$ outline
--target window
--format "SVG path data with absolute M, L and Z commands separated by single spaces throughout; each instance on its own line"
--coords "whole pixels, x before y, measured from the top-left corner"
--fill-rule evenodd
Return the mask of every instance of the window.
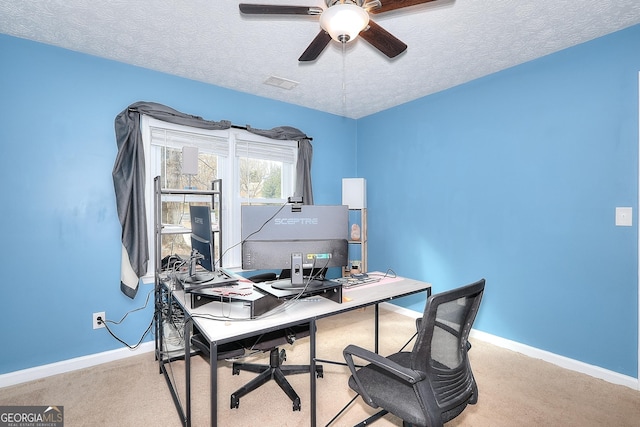
M 256 135 L 241 129 L 215 130 L 205 130 L 172 124 L 143 115 L 141 119 L 141 131 L 145 154 L 147 223 L 150 249 L 154 248 L 153 213 L 153 181 L 156 176 L 160 176 L 162 188 L 184 188 L 211 189 L 211 182 L 215 179 L 222 179 L 222 209 L 214 206 L 213 223 L 217 224 L 221 214 L 223 227 L 222 234 L 223 267 L 228 268 L 237 268 L 241 266 L 240 241 L 240 205 L 245 204 L 283 204 L 294 192 L 295 168 L 297 157 L 297 142 L 274 140 Z M 207 203 L 211 199 L 206 196 L 174 196 L 166 198 L 162 208 L 162 222 L 189 227 L 189 203 Z M 189 235 L 177 234 L 163 239 L 162 257 L 173 253 L 188 254 L 190 245 Z M 182 146 L 198 147 L 198 174 L 193 176 L 182 174 Z M 154 269 L 153 250 L 149 265 L 147 277 L 152 276 Z

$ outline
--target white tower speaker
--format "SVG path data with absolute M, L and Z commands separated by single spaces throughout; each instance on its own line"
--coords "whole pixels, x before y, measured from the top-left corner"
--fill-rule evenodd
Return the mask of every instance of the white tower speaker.
M 182 146 L 182 174 L 189 175 L 198 175 L 198 147 L 194 147 Z
M 350 209 L 363 209 L 367 207 L 366 198 L 366 180 L 363 178 L 342 178 L 342 205 L 348 205 Z

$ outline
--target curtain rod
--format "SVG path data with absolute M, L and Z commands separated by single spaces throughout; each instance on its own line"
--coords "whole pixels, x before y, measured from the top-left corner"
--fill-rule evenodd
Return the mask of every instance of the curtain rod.
M 232 128 L 236 129 L 247 130 L 248 132 L 248 128 L 245 126 L 236 125 L 232 124 L 231 127 Z M 309 140 L 309 141 L 313 141 L 313 139 L 314 138 L 310 137 L 305 138 Z

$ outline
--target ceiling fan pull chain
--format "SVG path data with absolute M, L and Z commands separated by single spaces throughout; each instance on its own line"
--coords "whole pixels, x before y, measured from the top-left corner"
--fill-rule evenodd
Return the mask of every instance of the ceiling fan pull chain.
M 347 107 L 346 102 L 347 98 L 346 89 L 346 43 L 342 43 L 342 96 L 343 116 L 347 117 Z

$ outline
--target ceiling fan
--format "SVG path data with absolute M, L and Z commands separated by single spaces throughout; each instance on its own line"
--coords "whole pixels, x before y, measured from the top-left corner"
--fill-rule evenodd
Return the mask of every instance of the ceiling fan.
M 393 58 L 406 50 L 408 46 L 370 19 L 370 14 L 377 14 L 429 2 L 435 0 L 325 0 L 327 8 L 303 6 L 282 5 L 249 4 L 243 3 L 239 4 L 239 9 L 243 14 L 264 15 L 319 15 L 321 30 L 300 57 L 298 61 L 315 61 L 332 39 L 342 43 L 346 43 L 356 39 L 358 35 L 388 57 Z

